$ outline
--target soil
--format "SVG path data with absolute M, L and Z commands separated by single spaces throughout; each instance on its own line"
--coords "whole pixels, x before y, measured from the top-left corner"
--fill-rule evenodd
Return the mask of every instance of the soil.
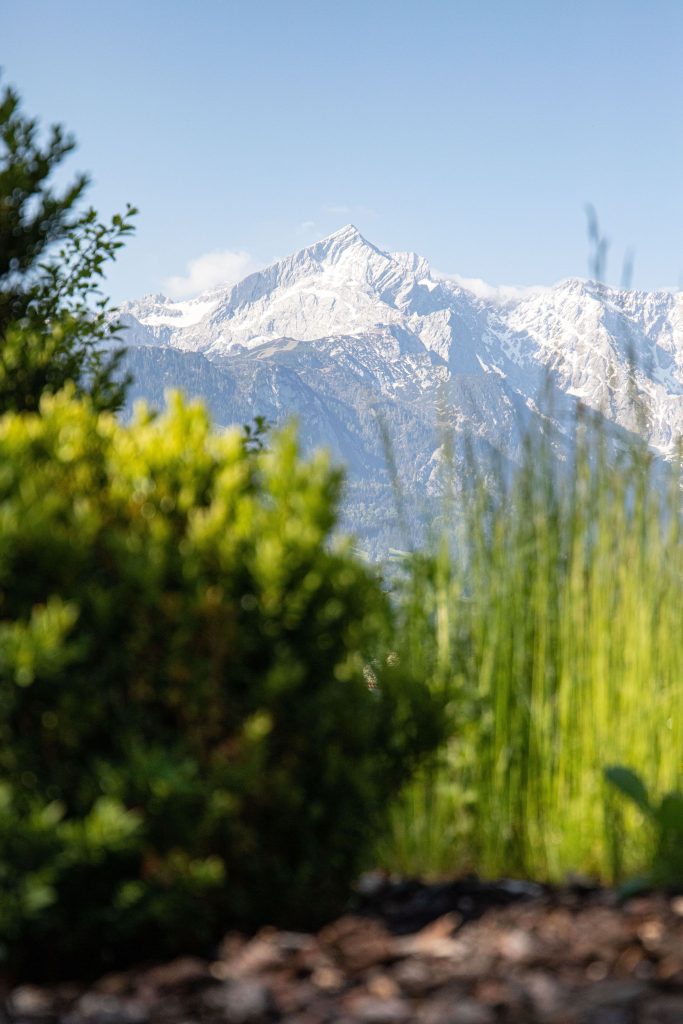
M 637 896 L 622 902 L 613 891 L 577 884 L 559 889 L 509 881 L 487 884 L 471 879 L 433 885 L 368 876 L 361 881 L 350 912 L 313 935 L 265 928 L 252 937 L 229 933 L 209 958 L 188 957 L 109 975 L 88 986 L 72 983 L 49 987 L 24 985 L 5 992 L 4 1019 L 23 1024 L 362 1024 L 646 1024 L 683 1024 L 683 897 L 660 893 Z

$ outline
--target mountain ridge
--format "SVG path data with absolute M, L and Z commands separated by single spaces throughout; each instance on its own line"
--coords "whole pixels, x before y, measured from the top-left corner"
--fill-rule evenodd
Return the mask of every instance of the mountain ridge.
M 480 282 L 468 289 L 462 281 L 435 273 L 420 254 L 384 252 L 364 237 L 353 224 L 347 226 L 228 287 L 217 288 L 180 303 L 155 294 L 121 306 L 128 364 L 138 378 L 134 394 L 159 399 L 159 380 L 210 397 L 211 412 L 218 423 L 244 422 L 259 413 L 277 421 L 296 415 L 305 445 L 326 444 L 349 468 L 349 488 L 358 499 L 390 484 L 382 464 L 382 432 L 391 438 L 402 483 L 419 497 L 439 491 L 434 471 L 442 443 L 438 430 L 450 429 L 516 461 L 523 432 L 539 424 L 538 395 L 549 388 L 561 437 L 579 403 L 590 406 L 622 430 L 640 432 L 659 455 L 671 456 L 683 431 L 683 293 L 622 290 L 572 277 L 548 288 L 492 289 Z

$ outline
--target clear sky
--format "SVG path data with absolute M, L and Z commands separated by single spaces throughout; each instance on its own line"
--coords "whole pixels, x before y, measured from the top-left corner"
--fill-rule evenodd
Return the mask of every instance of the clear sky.
M 545 284 L 587 272 L 585 202 L 593 203 L 611 243 L 607 278 L 618 282 L 626 249 L 635 251 L 635 287 L 683 286 L 683 0 L 472 0 L 244 0 L 20 0 L 3 11 L 0 56 L 4 80 L 18 86 L 27 112 L 66 125 L 80 142 L 69 168 L 89 170 L 94 180 L 89 198 L 103 215 L 115 212 L 129 199 L 141 208 L 137 233 L 108 277 L 108 290 L 116 300 L 162 289 L 179 295 L 287 254 L 351 221 L 380 248 L 418 250 L 440 271 L 484 279 L 493 284 Z

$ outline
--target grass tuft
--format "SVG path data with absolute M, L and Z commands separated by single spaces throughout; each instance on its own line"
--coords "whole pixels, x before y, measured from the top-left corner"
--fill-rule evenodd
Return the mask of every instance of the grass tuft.
M 443 537 L 430 556 L 409 556 L 399 588 L 403 643 L 401 654 L 450 696 L 453 730 L 446 752 L 396 801 L 390 832 L 378 851 L 382 864 L 392 871 L 438 875 L 474 870 L 486 876 L 513 875 L 555 880 L 576 871 L 611 882 L 646 869 L 654 852 L 655 836 L 605 782 L 603 770 L 608 763 L 629 765 L 655 793 L 681 788 L 683 777 L 683 643 L 681 637 L 683 590 L 680 460 L 665 467 L 642 444 L 616 447 L 596 421 L 585 414 L 577 426 L 576 452 L 570 465 L 555 458 L 551 437 L 528 442 L 521 469 L 507 482 L 502 474 L 468 472 L 455 539 Z

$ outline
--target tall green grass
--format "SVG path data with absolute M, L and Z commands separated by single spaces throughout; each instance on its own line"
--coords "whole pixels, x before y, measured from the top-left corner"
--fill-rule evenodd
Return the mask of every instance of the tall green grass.
M 388 869 L 436 875 L 466 870 L 558 880 L 571 871 L 613 880 L 646 868 L 654 840 L 636 816 L 611 794 L 602 777 L 605 764 L 621 763 L 636 769 L 656 792 L 680 786 L 683 773 L 683 561 L 680 462 L 664 466 L 637 443 L 617 449 L 591 417 L 578 423 L 575 453 L 569 462 L 557 459 L 550 436 L 528 444 L 521 469 L 508 481 L 501 473 L 468 472 L 455 539 L 442 539 L 430 555 L 408 559 L 399 589 L 403 628 L 400 654 L 450 695 L 454 734 L 439 764 L 427 770 L 394 807 L 392 828 L 378 854 Z

